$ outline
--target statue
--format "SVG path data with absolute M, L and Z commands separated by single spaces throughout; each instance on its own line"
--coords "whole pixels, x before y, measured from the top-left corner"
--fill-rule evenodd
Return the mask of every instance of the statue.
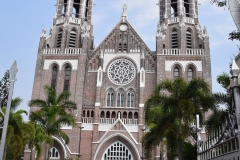
M 127 5 L 125 3 L 123 6 L 123 13 L 126 13 L 127 11 Z

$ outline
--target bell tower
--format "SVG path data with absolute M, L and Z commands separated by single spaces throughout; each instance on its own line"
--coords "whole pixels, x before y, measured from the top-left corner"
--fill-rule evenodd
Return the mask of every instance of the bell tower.
M 161 74 L 157 74 L 157 81 L 165 78 L 169 78 L 180 77 L 185 79 L 189 81 L 193 78 L 199 77 L 204 79 L 206 81 L 211 85 L 211 68 L 210 59 L 209 38 L 206 27 L 202 28 L 198 18 L 198 0 L 159 0 L 160 17 L 159 22 L 157 29 L 156 38 L 158 63 L 157 72 Z

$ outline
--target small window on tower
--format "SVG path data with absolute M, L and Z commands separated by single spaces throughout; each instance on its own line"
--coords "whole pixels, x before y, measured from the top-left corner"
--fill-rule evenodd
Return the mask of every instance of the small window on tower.
M 171 0 L 171 17 L 177 17 L 178 15 L 178 9 L 177 6 L 178 8 L 177 4 L 177 0 Z
M 190 8 L 189 10 L 190 6 L 189 0 L 184 0 L 184 14 L 186 17 L 190 17 Z
M 70 82 L 71 70 L 70 66 L 66 66 L 65 69 L 65 74 L 64 87 L 64 91 L 68 91 L 69 89 Z
M 124 47 L 124 52 L 127 52 L 127 44 L 125 42 Z
M 72 13 L 72 17 L 77 18 L 79 18 L 80 6 L 80 0 L 74 0 Z
M 62 16 L 65 17 L 65 15 L 67 7 L 68 0 L 64 0 L 64 2 L 62 6 Z
M 86 0 L 86 4 L 85 15 L 85 21 L 89 20 L 88 19 L 89 9 L 89 0 Z
M 61 28 L 58 32 L 57 37 L 56 48 L 61 48 L 62 35 L 63 31 Z
M 188 29 L 186 32 L 186 43 L 187 47 L 186 45 L 187 48 L 192 48 L 192 42 L 191 35 L 191 31 Z
M 178 48 L 178 34 L 176 29 L 173 29 L 172 34 L 172 48 Z
M 52 78 L 51 87 L 55 90 L 56 89 L 56 85 L 57 77 L 58 67 L 55 65 L 52 69 Z

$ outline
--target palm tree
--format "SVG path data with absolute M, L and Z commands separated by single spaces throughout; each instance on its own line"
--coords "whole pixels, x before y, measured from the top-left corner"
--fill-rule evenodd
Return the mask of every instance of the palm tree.
M 202 113 L 208 111 L 208 109 L 212 107 L 213 103 L 213 99 L 210 93 L 209 85 L 203 80 L 198 78 L 191 80 L 189 83 L 180 78 L 172 80 L 165 80 L 160 83 L 155 87 L 154 91 L 150 97 L 145 104 L 145 120 L 147 125 L 153 121 L 158 129 L 159 127 L 159 134 L 154 136 L 161 137 L 166 137 L 169 141 L 171 136 L 175 134 L 177 135 L 178 151 L 178 159 L 182 160 L 182 144 L 185 139 L 190 136 L 190 133 L 192 130 L 191 124 L 195 121 L 195 115 L 198 114 L 202 115 Z M 154 118 L 151 113 L 155 108 L 160 108 L 162 114 L 160 118 L 154 122 L 152 118 Z
M 26 114 L 27 116 L 27 111 L 23 110 L 17 110 L 16 112 L 17 107 L 21 104 L 22 100 L 21 98 L 17 97 L 12 100 L 10 111 L 8 127 L 6 141 L 6 145 L 4 153 L 4 159 L 10 159 L 14 160 L 19 158 L 22 153 L 24 146 L 23 138 L 24 136 L 24 132 L 23 134 L 24 129 L 27 129 L 28 127 L 24 121 L 23 120 L 22 114 Z M 3 113 L 5 113 L 6 109 L 7 108 L 3 108 Z M 2 128 L 0 131 L 0 134 L 2 134 Z M 1 118 L 3 118 L 3 116 L 1 113 Z
M 217 82 L 225 89 L 225 93 L 219 92 L 213 94 L 213 95 L 215 102 L 213 110 L 213 114 L 207 119 L 205 123 L 207 132 L 210 132 L 214 130 L 219 129 L 220 125 L 221 127 L 224 122 L 225 124 L 225 119 L 228 115 L 229 114 L 227 113 L 232 111 L 232 102 L 228 88 L 230 85 L 230 77 L 227 73 L 223 73 L 218 76 L 217 77 Z M 223 106 L 227 109 L 223 109 L 222 107 Z
M 28 134 L 26 133 L 26 137 L 25 135 L 24 140 L 25 141 L 31 151 L 30 154 L 30 160 L 32 160 L 32 155 L 33 149 L 35 150 L 36 154 L 36 160 L 39 160 L 42 153 L 42 145 L 44 142 L 50 144 L 51 147 L 53 145 L 53 141 L 51 137 L 45 134 L 45 132 L 43 128 L 35 123 L 29 122 L 29 124 L 31 127 L 32 131 L 30 131 L 32 134 Z M 27 132 L 29 132 L 28 130 L 27 130 L 24 131 Z
M 69 115 L 66 111 L 70 109 L 75 109 L 77 108 L 75 103 L 71 101 L 69 101 L 70 93 L 68 92 L 63 92 L 58 96 L 57 97 L 56 92 L 53 88 L 49 86 L 45 86 L 44 88 L 46 93 L 46 100 L 36 99 L 30 101 L 29 104 L 30 107 L 37 107 L 40 109 L 34 112 L 31 112 L 30 116 L 30 120 L 40 125 L 48 136 L 57 136 L 62 138 L 65 142 L 67 145 L 69 142 L 69 138 L 67 134 L 61 130 L 61 126 L 65 125 L 72 126 L 76 126 L 75 121 L 75 117 L 70 114 Z M 45 159 L 47 158 L 48 160 L 49 156 L 47 153 L 47 157 L 45 154 Z M 49 148 L 47 146 L 46 151 L 48 152 Z

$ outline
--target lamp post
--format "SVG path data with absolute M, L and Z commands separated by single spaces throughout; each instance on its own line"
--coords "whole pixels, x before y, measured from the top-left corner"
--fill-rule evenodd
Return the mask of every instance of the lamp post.
M 141 159 L 144 160 L 144 156 L 143 143 L 142 144 L 142 155 Z M 143 134 L 145 130 L 144 128 L 140 129 L 142 130 L 142 136 L 143 138 Z
M 81 138 L 81 130 L 85 127 L 81 127 L 80 125 L 79 129 L 80 129 L 79 142 L 79 146 L 78 151 L 79 149 L 79 154 L 77 155 L 78 159 L 79 160 L 81 156 L 80 152 Z

